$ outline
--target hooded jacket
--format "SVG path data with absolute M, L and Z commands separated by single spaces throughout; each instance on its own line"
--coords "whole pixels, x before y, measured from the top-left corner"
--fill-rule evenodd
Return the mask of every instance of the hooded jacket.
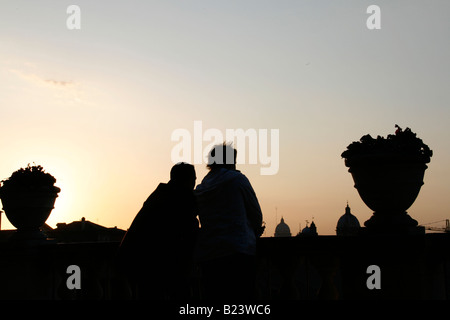
M 256 255 L 256 246 L 257 230 L 262 226 L 262 214 L 260 206 L 255 193 L 247 177 L 239 171 L 222 168 L 211 170 L 197 187 L 194 192 L 197 199 L 199 218 L 201 226 L 197 250 L 196 254 L 199 261 L 203 261 L 226 256 L 237 253 L 252 255 Z

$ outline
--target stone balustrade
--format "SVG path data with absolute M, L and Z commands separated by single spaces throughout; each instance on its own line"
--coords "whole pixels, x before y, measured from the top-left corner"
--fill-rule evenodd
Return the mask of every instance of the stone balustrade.
M 348 237 L 328 236 L 273 238 L 261 238 L 258 243 L 257 284 L 257 299 L 262 300 L 303 300 L 338 299 L 342 300 L 365 299 L 450 299 L 450 234 L 446 233 L 421 235 L 357 236 Z M 115 261 L 119 242 L 63 243 L 48 241 L 43 244 L 29 246 L 19 245 L 3 240 L 0 244 L 0 299 L 98 300 L 129 299 L 139 298 L 134 288 L 118 271 Z M 201 287 L 201 270 L 194 267 L 192 300 L 205 300 Z M 81 274 L 80 289 L 68 287 L 67 281 L 72 274 L 67 270 L 70 265 L 78 266 Z M 371 266 L 378 267 L 380 289 L 370 287 L 372 273 L 367 270 Z M 159 263 L 152 259 L 149 263 Z

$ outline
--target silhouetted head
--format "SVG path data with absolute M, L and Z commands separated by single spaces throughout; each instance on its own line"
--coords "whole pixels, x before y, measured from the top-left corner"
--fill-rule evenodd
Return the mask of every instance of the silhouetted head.
M 170 172 L 170 183 L 175 185 L 192 189 L 194 188 L 196 180 L 196 174 L 194 166 L 190 164 L 183 162 L 175 164 L 172 168 Z
M 208 155 L 208 162 L 207 167 L 211 170 L 221 168 L 225 168 L 231 170 L 236 170 L 236 164 L 237 150 L 230 144 L 224 143 L 220 145 L 215 145 L 211 150 Z

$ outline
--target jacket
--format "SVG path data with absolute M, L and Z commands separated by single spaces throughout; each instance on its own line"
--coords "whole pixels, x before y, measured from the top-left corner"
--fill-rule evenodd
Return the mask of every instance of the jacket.
M 221 168 L 212 170 L 207 174 L 201 183 L 196 188 L 194 192 L 197 201 L 200 224 L 201 225 L 196 253 L 197 259 L 201 261 L 222 257 L 237 253 L 252 255 L 256 255 L 256 239 L 262 224 L 262 212 L 256 195 L 247 177 L 239 171 Z

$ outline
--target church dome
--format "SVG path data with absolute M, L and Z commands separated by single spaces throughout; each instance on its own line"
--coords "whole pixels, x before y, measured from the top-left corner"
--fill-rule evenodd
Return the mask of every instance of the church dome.
M 283 218 L 281 218 L 281 222 L 276 226 L 275 233 L 274 237 L 290 237 L 291 235 L 290 229 L 288 225 L 285 223 Z
M 313 236 L 318 235 L 316 226 L 314 222 L 315 221 L 313 221 L 310 226 L 306 225 L 306 227 L 302 229 L 298 236 Z
M 352 214 L 349 206 L 347 202 L 347 206 L 345 209 L 345 214 L 339 218 L 336 229 L 337 235 L 356 235 L 359 231 L 360 228 L 360 224 L 357 218 Z

